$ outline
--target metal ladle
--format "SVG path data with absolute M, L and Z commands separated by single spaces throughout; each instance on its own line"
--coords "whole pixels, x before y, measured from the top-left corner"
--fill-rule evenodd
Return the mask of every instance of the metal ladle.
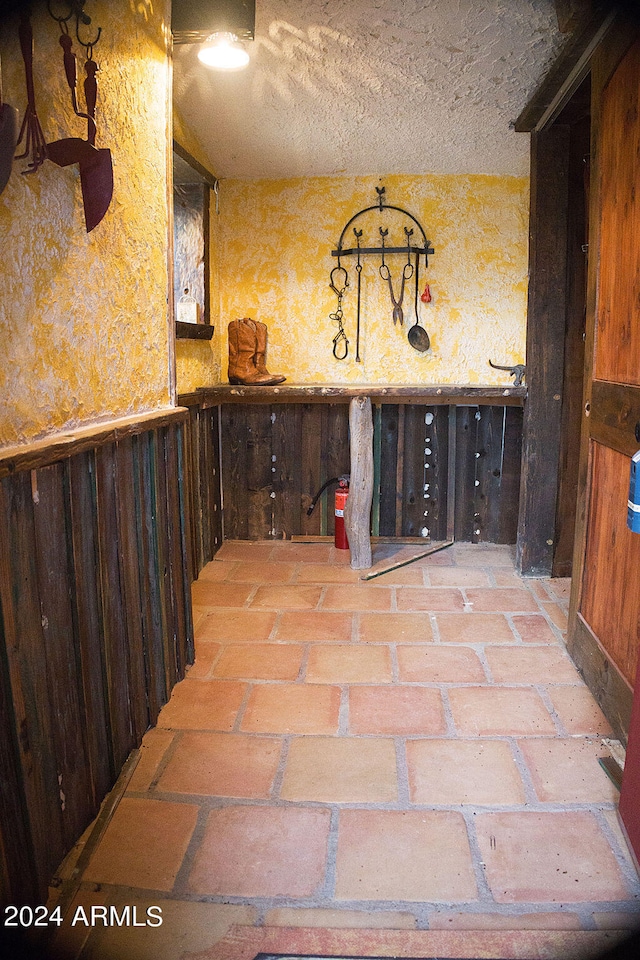
M 426 330 L 420 325 L 418 313 L 419 287 L 419 252 L 416 252 L 415 281 L 415 300 L 414 304 L 415 318 L 415 323 L 408 331 L 408 340 L 410 345 L 419 352 L 424 352 L 428 350 L 430 346 L 430 339 Z

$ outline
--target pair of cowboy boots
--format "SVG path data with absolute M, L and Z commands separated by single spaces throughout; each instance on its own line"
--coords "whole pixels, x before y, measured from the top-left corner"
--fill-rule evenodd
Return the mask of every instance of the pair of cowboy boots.
M 266 367 L 267 326 L 263 323 L 247 318 L 231 321 L 228 325 L 229 356 L 228 379 L 230 384 L 259 385 L 272 385 L 284 382 L 287 377 L 279 375 L 271 375 Z

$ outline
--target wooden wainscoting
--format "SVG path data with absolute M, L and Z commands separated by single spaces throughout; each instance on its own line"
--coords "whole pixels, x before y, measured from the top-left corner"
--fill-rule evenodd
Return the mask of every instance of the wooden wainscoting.
M 373 404 L 375 477 L 371 532 L 375 535 L 446 540 L 452 505 L 456 539 L 473 542 L 516 543 L 523 411 L 520 406 L 478 405 L 430 405 L 415 403 Z M 333 488 L 322 496 L 310 518 L 306 515 L 313 498 L 326 480 L 350 472 L 347 403 L 260 403 L 221 404 L 220 409 L 221 464 L 225 539 L 285 539 L 300 535 L 333 535 Z M 455 483 L 449 482 L 455 464 Z
M 132 749 L 137 748 L 193 656 L 187 525 L 182 467 L 184 411 L 172 411 L 144 420 L 131 419 L 30 446 L 0 460 L 0 819 L 0 894 L 7 903 L 44 903 L 54 871 L 96 814 Z

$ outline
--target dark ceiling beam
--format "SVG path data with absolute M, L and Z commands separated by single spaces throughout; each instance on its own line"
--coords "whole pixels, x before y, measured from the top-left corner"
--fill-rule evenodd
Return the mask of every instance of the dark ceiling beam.
M 558 57 L 514 123 L 516 132 L 529 132 L 542 129 L 556 116 L 579 85 L 588 71 L 591 55 L 615 18 L 615 9 L 608 0 L 589 0 L 583 3 L 577 0 L 556 0 L 559 26 L 561 22 L 565 24 L 573 23 L 573 31 Z

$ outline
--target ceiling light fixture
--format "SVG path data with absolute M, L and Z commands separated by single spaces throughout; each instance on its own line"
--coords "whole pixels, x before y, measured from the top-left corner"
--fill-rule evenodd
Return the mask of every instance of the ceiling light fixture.
M 210 35 L 198 52 L 198 59 L 209 68 L 226 71 L 233 71 L 243 69 L 249 62 L 249 55 L 244 46 L 233 32 L 219 31 Z

